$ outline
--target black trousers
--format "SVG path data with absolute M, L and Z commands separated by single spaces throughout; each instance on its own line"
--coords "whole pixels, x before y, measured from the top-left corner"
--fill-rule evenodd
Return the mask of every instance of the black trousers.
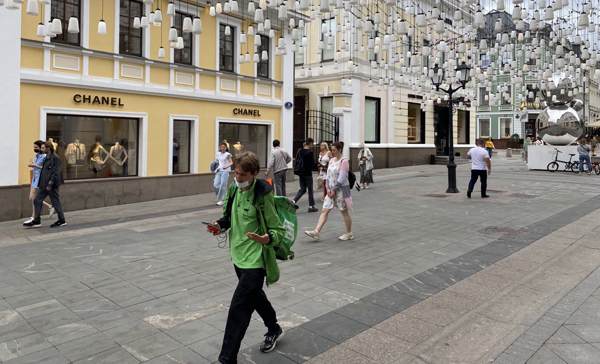
M 315 203 L 314 201 L 313 184 L 313 178 L 312 174 L 310 175 L 302 176 L 298 176 L 299 180 L 300 188 L 296 195 L 295 194 L 294 201 L 297 203 L 304 194 L 308 191 L 309 206 L 314 207 Z
M 44 199 L 49 196 L 52 206 L 55 210 L 57 214 L 60 221 L 64 221 L 65 219 L 64 214 L 60 200 L 59 192 L 58 187 L 50 190 L 40 188 L 34 202 L 35 211 L 34 212 L 34 219 L 39 222 Z
M 235 266 L 235 271 L 239 280 L 230 305 L 224 336 L 222 348 L 219 357 L 219 361 L 224 364 L 236 364 L 240 346 L 250 322 L 252 313 L 256 310 L 263 320 L 269 332 L 275 332 L 279 328 L 275 311 L 262 288 L 264 283 L 265 275 L 265 271 L 263 268 L 255 269 L 241 269 Z
M 478 178 L 480 177 L 481 179 L 481 194 L 482 196 L 486 195 L 487 185 L 487 170 L 471 170 L 471 177 L 468 188 L 468 193 L 472 193 Z

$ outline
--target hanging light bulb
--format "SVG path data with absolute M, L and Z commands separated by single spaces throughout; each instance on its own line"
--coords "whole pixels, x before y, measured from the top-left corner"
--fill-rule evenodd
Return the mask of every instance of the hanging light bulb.
M 192 19 L 190 17 L 186 17 L 183 19 L 182 28 L 182 32 L 185 33 L 191 33 L 193 29 Z
M 202 22 L 200 18 L 199 17 L 195 17 L 193 20 L 192 31 L 194 34 L 200 34 L 202 31 Z
M 39 5 L 38 0 L 29 0 L 27 1 L 26 14 L 35 16 L 39 15 Z
M 98 34 L 103 35 L 107 34 L 107 27 L 106 23 L 102 18 L 98 23 L 98 25 L 97 30 Z

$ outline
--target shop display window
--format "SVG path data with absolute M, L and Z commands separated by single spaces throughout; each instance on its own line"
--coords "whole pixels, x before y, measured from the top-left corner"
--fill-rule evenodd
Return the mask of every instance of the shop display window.
M 89 116 L 48 114 L 47 119 L 47 138 L 57 144 L 57 151 L 62 163 L 63 175 L 64 179 L 80 179 L 101 178 L 135 176 L 138 174 L 138 160 L 139 146 L 138 139 L 139 119 Z
M 251 124 L 229 123 L 220 123 L 219 128 L 219 143 L 223 142 L 227 144 L 230 152 L 234 157 L 242 152 L 247 151 L 255 153 L 259 159 L 261 167 L 266 167 L 268 159 L 269 129 L 268 125 Z
M 190 173 L 191 139 L 191 120 L 173 120 L 173 140 L 172 163 L 172 174 L 183 174 Z

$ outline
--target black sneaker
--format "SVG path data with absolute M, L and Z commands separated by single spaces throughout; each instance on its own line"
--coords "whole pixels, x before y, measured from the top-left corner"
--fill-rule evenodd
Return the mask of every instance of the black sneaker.
M 32 219 L 33 220 L 29 220 L 24 223 L 23 224 L 24 227 L 31 228 L 37 228 L 41 226 L 41 222 L 40 220 L 36 220 Z
M 54 223 L 50 225 L 50 229 L 51 228 L 61 227 L 67 225 L 66 221 L 62 220 L 59 220 Z
M 318 212 L 319 211 L 316 207 L 312 206 L 308 208 L 308 212 L 310 213 L 314 212 Z
M 261 344 L 260 349 L 261 352 L 266 353 L 270 352 L 274 350 L 278 341 L 282 336 L 283 338 L 284 333 L 283 328 L 279 327 L 278 331 L 274 333 L 268 333 L 265 335 L 265 339 L 263 343 Z
M 471 192 L 467 192 L 467 197 L 470 198 L 471 198 Z
M 481 198 L 490 198 L 490 195 L 489 195 L 485 194 L 487 195 L 482 195 Z

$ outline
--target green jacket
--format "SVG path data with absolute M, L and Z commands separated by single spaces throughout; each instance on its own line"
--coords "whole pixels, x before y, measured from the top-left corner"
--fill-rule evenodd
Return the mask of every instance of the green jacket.
M 279 278 L 279 272 L 274 247 L 280 244 L 285 233 L 275 208 L 272 187 L 263 180 L 257 179 L 248 191 L 240 191 L 233 183 L 229 188 L 224 207 L 224 215 L 218 222 L 222 230 L 229 230 L 230 251 L 233 263 L 240 269 L 265 268 L 267 285 L 277 282 Z M 267 233 L 270 237 L 270 244 L 263 245 L 246 237 L 246 232 L 254 232 L 261 235 Z

